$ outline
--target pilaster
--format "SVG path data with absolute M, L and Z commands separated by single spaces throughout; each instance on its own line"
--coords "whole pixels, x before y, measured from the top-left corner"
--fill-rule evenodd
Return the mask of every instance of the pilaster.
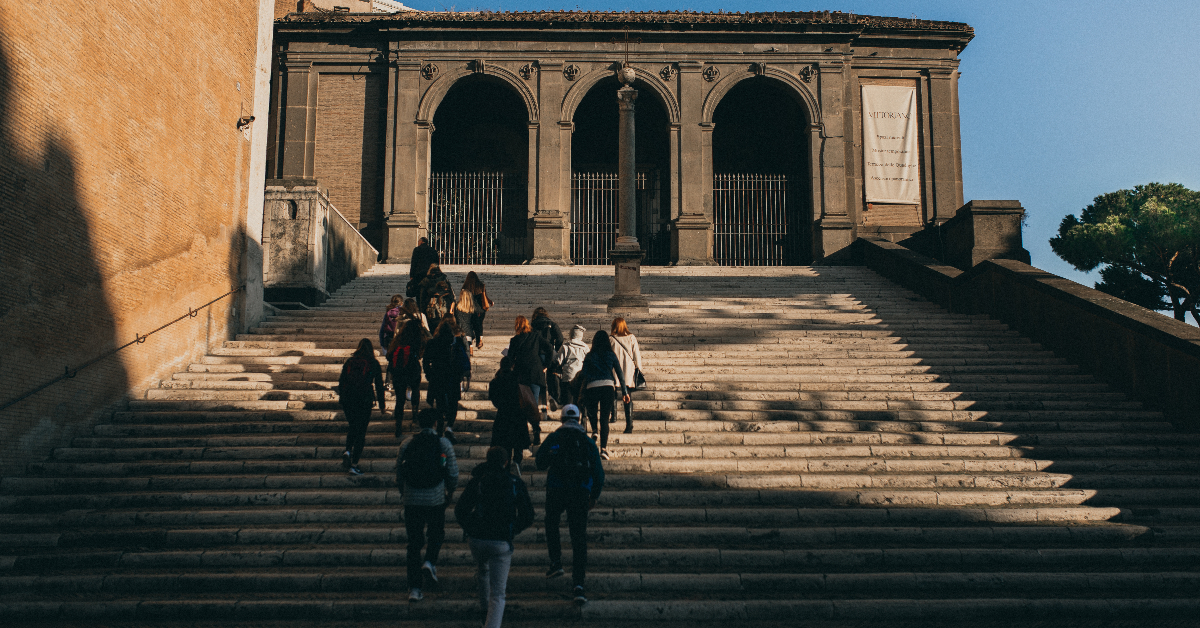
M 951 218 L 962 204 L 961 158 L 959 153 L 958 126 L 956 119 L 956 85 L 954 68 L 933 68 L 928 71 L 929 83 L 932 162 L 933 196 L 933 221 L 939 223 Z
M 680 109 L 680 121 L 677 146 L 672 146 L 672 157 L 678 168 L 678 175 L 672 179 L 672 193 L 678 197 L 678 214 L 673 214 L 672 229 L 672 258 L 677 265 L 713 265 L 712 194 L 713 177 L 712 168 L 712 124 L 703 121 L 703 105 L 707 84 L 702 75 L 703 63 L 689 60 L 677 62 L 678 97 Z
M 287 82 L 286 95 L 283 149 L 281 172 L 284 178 L 312 178 L 314 174 L 318 73 L 311 61 L 284 60 L 283 64 Z
M 391 193 L 385 197 L 385 202 L 390 204 L 387 222 L 387 257 L 390 262 L 407 263 L 419 237 L 427 207 L 426 192 L 428 185 L 428 134 L 433 125 L 429 121 L 417 121 L 420 92 L 420 62 L 395 60 L 389 75 L 389 117 L 389 125 L 395 124 L 389 137 L 393 143 L 387 153 L 391 164 L 385 175 L 385 189 Z M 420 141 L 421 136 L 426 137 L 424 142 Z

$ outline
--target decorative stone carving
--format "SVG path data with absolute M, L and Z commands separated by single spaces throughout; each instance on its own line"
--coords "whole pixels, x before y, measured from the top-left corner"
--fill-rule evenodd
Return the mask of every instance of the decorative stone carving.
M 475 59 L 473 66 L 473 71 L 476 73 L 481 74 L 485 72 L 485 61 L 482 59 Z
M 433 63 L 426 63 L 421 69 L 421 76 L 427 80 L 433 80 L 437 76 L 439 69 L 437 65 Z
M 798 76 L 806 83 L 810 83 L 817 73 L 815 66 L 811 65 L 807 65 L 798 72 Z
M 537 67 L 531 63 L 527 63 L 521 67 L 518 71 L 520 76 L 525 80 L 530 80 L 537 71 Z
M 720 70 L 715 66 L 709 66 L 704 69 L 702 74 L 705 80 L 709 82 L 715 82 L 720 76 Z
M 761 63 L 753 63 L 751 69 L 754 74 L 758 76 L 762 76 L 766 74 L 767 64 L 759 62 Z
M 573 81 L 581 75 L 582 71 L 578 65 L 570 64 L 563 69 L 563 74 L 566 79 L 570 81 Z
M 672 65 L 666 65 L 658 72 L 663 81 L 668 83 L 674 81 L 679 71 Z

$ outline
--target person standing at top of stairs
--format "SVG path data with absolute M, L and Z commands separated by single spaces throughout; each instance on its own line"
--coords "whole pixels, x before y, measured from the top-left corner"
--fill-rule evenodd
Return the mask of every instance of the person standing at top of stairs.
M 412 252 L 409 272 L 410 282 L 414 283 L 418 282 L 425 277 L 430 266 L 437 263 L 439 255 L 438 251 L 430 245 L 427 237 L 422 237 L 418 239 L 418 245 Z
M 372 409 L 377 398 L 381 414 L 386 413 L 385 392 L 381 369 L 377 360 L 374 347 L 369 338 L 362 338 L 352 356 L 343 364 L 338 385 L 339 400 L 348 423 L 346 442 L 346 450 L 343 456 L 342 465 L 353 475 L 361 475 L 358 465 L 361 454 L 365 445 L 365 438 Z M 372 396 L 372 386 L 376 395 Z

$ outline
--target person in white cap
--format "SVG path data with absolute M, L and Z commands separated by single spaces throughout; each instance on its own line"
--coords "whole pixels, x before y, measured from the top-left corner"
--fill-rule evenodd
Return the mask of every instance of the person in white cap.
M 574 601 L 578 606 L 587 603 L 584 588 L 587 565 L 586 525 L 588 512 L 594 507 L 601 493 L 605 477 L 598 449 L 579 424 L 580 414 L 579 408 L 573 404 L 562 407 L 562 426 L 549 435 L 536 453 L 536 465 L 538 470 L 547 470 L 545 517 L 544 524 L 550 563 L 547 578 L 563 576 L 559 523 L 562 513 L 566 511 L 573 555 L 572 576 Z

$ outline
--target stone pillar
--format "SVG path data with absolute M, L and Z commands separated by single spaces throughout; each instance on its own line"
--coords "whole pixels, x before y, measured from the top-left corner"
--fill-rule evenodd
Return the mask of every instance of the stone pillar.
M 983 261 L 991 259 L 1010 259 L 1030 264 L 1030 253 L 1023 248 L 1022 233 L 1022 222 L 1025 212 L 1018 200 L 972 200 L 959 209 L 954 218 L 941 225 L 945 250 L 944 262 L 966 271 Z
M 716 265 L 713 258 L 712 215 L 711 125 L 703 126 L 702 114 L 705 84 L 701 72 L 703 65 L 697 61 L 680 61 L 678 65 L 680 124 L 677 158 L 673 153 L 673 159 L 678 159 L 678 181 L 679 215 L 673 216 L 672 243 L 672 257 L 677 265 Z
M 532 245 L 531 264 L 570 264 L 569 223 L 569 204 L 570 172 L 569 149 L 570 135 L 562 132 L 560 117 L 565 79 L 562 74 L 562 62 L 538 61 L 537 72 L 531 73 L 531 80 L 535 80 L 537 85 L 539 123 L 530 125 L 530 162 L 531 174 L 529 191 L 532 211 L 529 226 Z M 565 137 L 568 147 L 568 158 L 565 170 L 562 161 L 562 143 Z
M 284 62 L 287 81 L 285 101 L 285 117 L 283 137 L 282 176 L 289 179 L 313 178 L 314 174 L 317 103 L 318 74 L 311 61 L 288 61 Z
M 951 218 L 963 203 L 963 188 L 961 172 L 961 157 L 959 151 L 955 70 L 951 68 L 934 68 L 929 70 L 930 114 L 933 191 L 932 207 L 933 221 L 938 224 Z
M 329 203 L 328 198 L 313 180 L 291 180 L 287 182 L 276 180 L 266 184 L 264 198 L 263 245 L 263 277 L 264 299 L 269 302 L 298 302 L 308 306 L 320 305 L 330 294 L 326 289 L 325 233 Z
M 648 312 L 648 303 L 641 294 L 640 283 L 640 266 L 643 254 L 636 237 L 637 221 L 636 193 L 635 120 L 635 101 L 638 93 L 630 86 L 636 75 L 632 68 L 623 67 L 619 75 L 624 85 L 618 90 L 619 120 L 619 223 L 618 236 L 612 255 L 615 274 L 614 295 L 610 298 L 607 309 L 611 313 L 621 313 Z
M 427 171 L 422 171 L 424 160 L 418 158 L 418 151 L 428 149 L 428 144 L 417 141 L 420 134 L 428 135 L 430 123 L 419 125 L 417 119 L 420 94 L 420 63 L 416 61 L 397 61 L 394 70 L 389 73 L 389 116 L 394 119 L 394 128 L 389 131 L 385 177 L 385 205 L 388 216 L 387 221 L 386 256 L 389 263 L 408 263 L 419 237 L 426 206 L 419 203 L 427 197 L 421 185 L 427 186 Z
M 848 188 L 850 182 L 847 176 L 847 142 L 845 134 L 847 128 L 852 128 L 849 120 L 851 100 L 846 92 L 849 82 L 846 75 L 847 65 L 839 61 L 820 63 L 818 76 L 820 104 L 825 141 L 819 144 L 821 170 L 822 204 L 818 226 L 819 238 L 813 238 L 821 246 L 812 252 L 815 262 L 848 248 L 856 236 L 854 231 L 856 212 L 851 212 Z

